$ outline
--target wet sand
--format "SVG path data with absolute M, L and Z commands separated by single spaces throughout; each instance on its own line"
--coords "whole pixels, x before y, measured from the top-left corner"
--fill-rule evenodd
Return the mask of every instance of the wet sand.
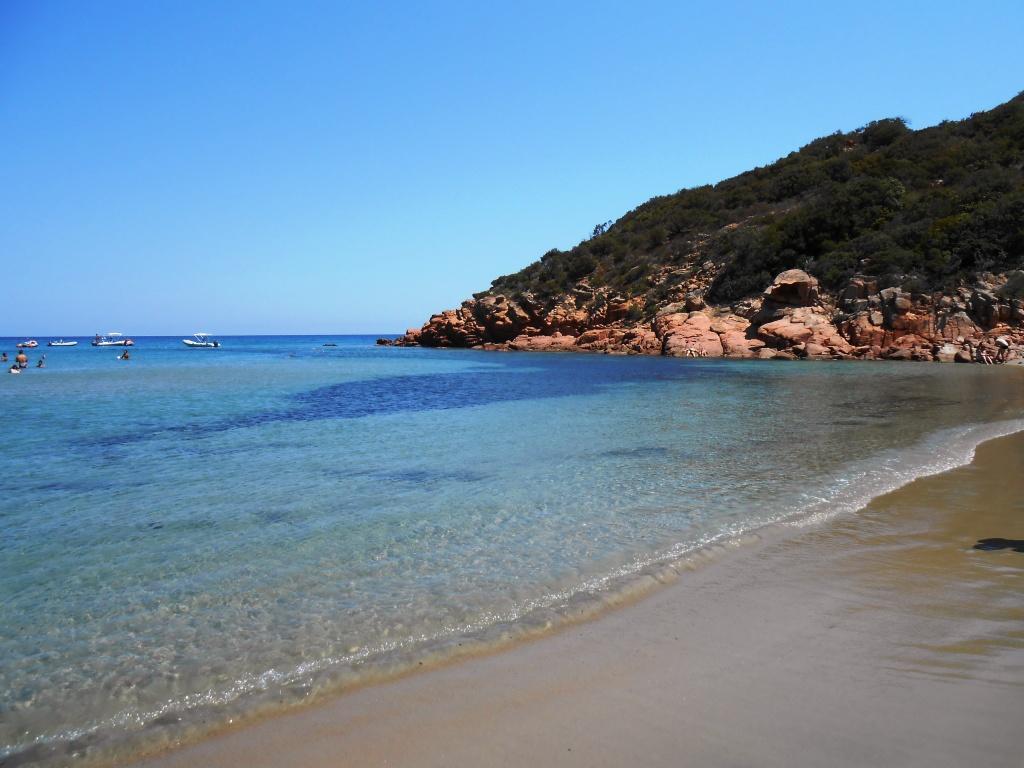
M 767 534 L 763 541 L 681 574 L 673 584 L 632 605 L 534 642 L 346 694 L 328 703 L 245 726 L 142 763 L 149 768 L 189 766 L 793 766 L 1022 766 L 1024 754 L 1019 735 L 1024 709 L 1024 550 L 1024 501 L 1024 433 L 982 444 L 972 465 L 918 481 L 876 500 L 861 512 L 825 523 Z

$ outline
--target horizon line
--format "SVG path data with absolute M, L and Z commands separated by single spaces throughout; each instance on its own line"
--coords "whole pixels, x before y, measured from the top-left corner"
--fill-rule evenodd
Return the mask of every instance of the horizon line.
M 313 332 L 291 333 L 247 333 L 237 332 L 221 334 L 208 334 L 226 338 L 235 337 L 258 336 L 281 337 L 324 336 L 396 336 L 404 335 L 405 331 L 388 331 L 385 332 L 349 333 L 341 332 Z M 94 338 L 96 333 L 83 334 L 16 334 L 0 335 L 0 340 L 17 339 L 64 338 L 73 339 Z M 142 333 L 144 334 L 121 334 L 135 338 L 177 338 L 182 335 L 177 333 L 169 334 Z M 184 334 L 189 337 L 195 334 Z M 97 334 L 102 336 L 107 334 Z

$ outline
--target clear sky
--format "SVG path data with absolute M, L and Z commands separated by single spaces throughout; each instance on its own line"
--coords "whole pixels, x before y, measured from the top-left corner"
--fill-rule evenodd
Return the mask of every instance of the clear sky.
M 717 180 L 774 160 L 818 136 L 897 114 L 918 128 L 993 107 L 1024 89 L 1024 2 L 823 3 L 627 2 L 406 3 L 4 0 L 0 5 L 0 255 L 5 283 L 0 335 L 88 334 L 113 328 L 131 334 L 398 332 L 488 286 L 492 278 L 524 266 L 552 247 L 567 248 L 587 236 L 596 223 L 617 217 L 654 195 Z

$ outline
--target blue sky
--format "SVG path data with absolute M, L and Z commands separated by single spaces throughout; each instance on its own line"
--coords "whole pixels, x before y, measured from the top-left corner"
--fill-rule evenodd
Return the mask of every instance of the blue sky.
M 1024 3 L 830 3 L 477 3 L 58 2 L 6 0 L 0 6 L 0 251 L 6 283 L 0 335 L 89 334 L 112 327 L 138 335 L 210 330 L 219 333 L 400 332 L 556 247 L 570 248 L 601 221 L 615 218 L 652 196 L 715 181 L 771 161 L 821 135 L 898 114 L 918 128 L 993 107 L 1024 89 Z

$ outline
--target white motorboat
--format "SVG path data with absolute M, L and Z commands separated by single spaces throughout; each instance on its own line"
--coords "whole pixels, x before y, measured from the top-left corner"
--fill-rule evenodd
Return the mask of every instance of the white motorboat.
M 109 332 L 104 335 L 96 334 L 90 345 L 95 347 L 118 346 L 133 346 L 134 342 L 132 339 L 123 337 L 122 333 L 114 332 Z
M 19 343 L 15 346 L 20 349 L 30 348 L 35 348 L 38 346 L 38 342 L 33 339 Z
M 220 341 L 210 338 L 210 334 L 204 333 L 195 333 L 192 338 L 183 339 L 182 342 L 187 346 L 191 348 L 220 348 Z
M 79 342 L 74 340 L 70 341 L 66 341 L 62 339 L 57 340 L 52 340 L 46 343 L 48 347 L 69 347 L 76 346 Z

